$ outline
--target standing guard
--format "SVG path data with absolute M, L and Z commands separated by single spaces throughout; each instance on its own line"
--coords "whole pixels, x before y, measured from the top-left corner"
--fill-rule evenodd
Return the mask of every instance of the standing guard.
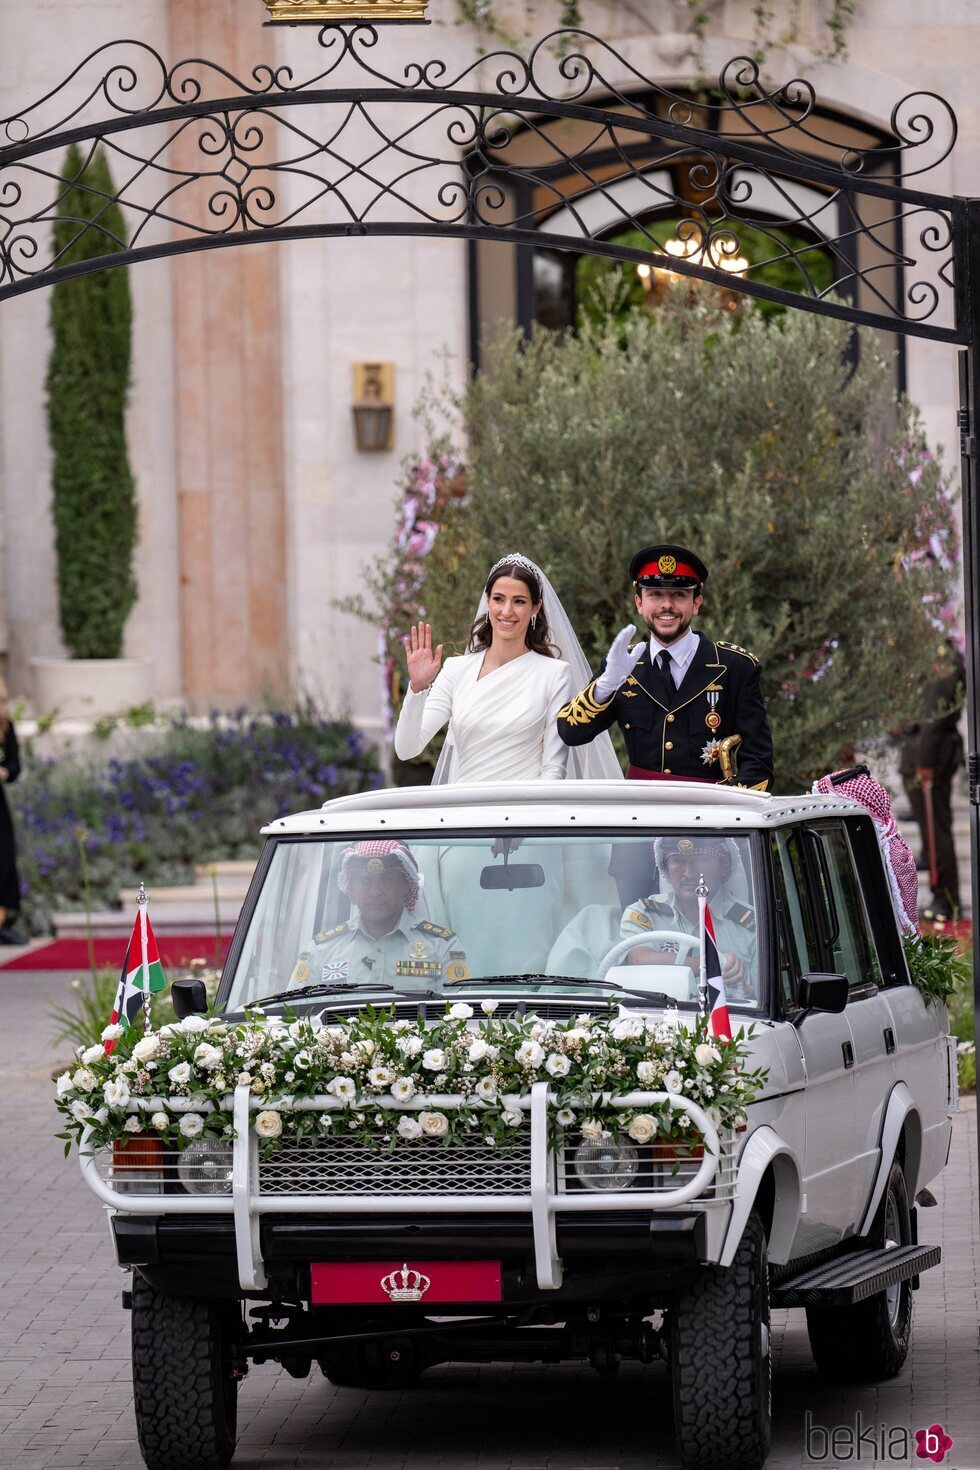
M 560 710 L 557 718 L 560 737 L 570 746 L 586 744 L 617 721 L 623 733 L 630 761 L 628 779 L 681 779 L 714 782 L 730 781 L 765 792 L 773 780 L 773 748 L 757 658 L 738 645 L 709 639 L 690 627 L 701 606 L 707 567 L 691 550 L 673 544 L 640 549 L 629 564 L 637 611 L 649 631 L 649 639 L 630 647 L 636 631 L 632 623 L 620 631 L 593 681 Z

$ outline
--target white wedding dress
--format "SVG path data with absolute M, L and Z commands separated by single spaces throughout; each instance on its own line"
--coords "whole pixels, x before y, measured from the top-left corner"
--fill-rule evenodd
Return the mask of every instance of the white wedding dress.
M 572 672 L 567 662 L 530 651 L 480 677 L 484 659 L 479 653 L 448 658 L 430 688 L 422 693 L 407 692 L 395 730 L 394 748 L 399 759 L 414 759 L 448 721 L 453 750 L 452 767 L 445 778 L 455 783 L 514 782 L 564 779 L 569 749 L 559 738 L 556 721 L 558 712 L 574 695 Z
M 427 692 L 406 694 L 393 739 L 397 756 L 406 760 L 418 755 L 448 721 L 451 755 L 442 779 L 456 783 L 528 782 L 564 779 L 569 751 L 558 735 L 555 715 L 574 693 L 571 668 L 563 661 L 530 651 L 480 677 L 483 654 L 468 654 L 448 659 Z M 541 864 L 545 878 L 543 887 L 515 891 L 481 889 L 480 874 L 486 865 L 503 865 L 503 856 L 493 857 L 490 838 L 449 845 L 440 851 L 416 849 L 431 915 L 456 932 L 473 977 L 523 972 L 544 966 L 559 916 L 564 886 L 562 856 L 557 844 L 522 842 L 516 862 Z

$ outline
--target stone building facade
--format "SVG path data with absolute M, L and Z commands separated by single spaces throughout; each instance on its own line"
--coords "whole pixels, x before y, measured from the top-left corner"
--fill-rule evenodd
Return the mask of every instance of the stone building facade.
M 207 708 L 310 692 L 329 710 L 378 731 L 381 708 L 373 629 L 336 609 L 335 601 L 358 590 L 362 563 L 384 552 L 390 538 L 400 458 L 419 447 L 412 407 L 428 373 L 447 351 L 460 377 L 492 319 L 528 313 L 511 248 L 428 238 L 310 240 L 221 250 L 143 263 L 130 271 L 134 308 L 134 377 L 128 432 L 139 496 L 138 601 L 127 626 L 126 653 L 151 657 L 153 698 Z M 795 41 L 767 59 L 767 71 L 777 79 L 803 73 L 840 126 L 884 132 L 895 101 L 915 89 L 938 92 L 950 101 L 960 120 L 958 145 L 927 181 L 934 192 L 980 195 L 980 11 L 972 0 L 858 0 L 843 62 L 815 60 L 831 0 L 777 0 L 771 9 L 795 15 Z M 0 118 L 48 91 L 97 47 L 128 36 L 167 58 L 206 57 L 244 78 L 259 61 L 313 74 L 318 59 L 314 30 L 264 28 L 262 0 L 0 0 Z M 31 697 L 31 658 L 60 654 L 44 402 L 49 296 L 40 290 L 0 304 L 0 648 L 13 694 Z M 583 0 L 583 24 L 612 42 L 639 72 L 676 89 L 692 83 L 690 8 L 683 0 Z M 900 368 L 909 393 L 922 408 L 931 440 L 955 448 L 956 353 L 946 345 L 910 339 Z M 440 55 L 460 70 L 488 40 L 460 20 L 455 0 L 431 0 L 432 26 L 381 33 L 387 64 Z M 352 363 L 379 360 L 395 364 L 394 447 L 385 453 L 359 453 L 351 430 Z M 755 25 L 751 0 L 715 0 L 702 59 L 706 76 L 751 48 Z M 516 37 L 538 36 L 557 23 L 557 0 L 527 6 L 494 0 L 499 25 Z

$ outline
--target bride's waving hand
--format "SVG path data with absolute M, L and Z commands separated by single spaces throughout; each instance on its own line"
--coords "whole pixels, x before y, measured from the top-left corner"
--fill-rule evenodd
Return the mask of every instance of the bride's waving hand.
M 421 693 L 428 689 L 439 672 L 442 661 L 443 644 L 439 644 L 433 654 L 431 626 L 420 621 L 417 628 L 413 625 L 409 636 L 402 639 L 406 650 L 410 686 L 413 692 Z

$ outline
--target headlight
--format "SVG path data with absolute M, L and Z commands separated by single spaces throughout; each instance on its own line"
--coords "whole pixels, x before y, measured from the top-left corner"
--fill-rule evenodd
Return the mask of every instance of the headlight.
M 182 1185 L 189 1193 L 197 1195 L 225 1195 L 231 1193 L 233 1155 L 231 1147 L 212 1140 L 202 1139 L 191 1143 L 180 1152 L 177 1168 L 178 1176 Z
M 576 1151 L 574 1157 L 574 1170 L 584 1189 L 595 1191 L 615 1191 L 629 1188 L 639 1169 L 639 1157 L 636 1149 L 629 1145 L 621 1146 L 608 1142 L 589 1142 L 581 1145 Z
M 150 1134 L 137 1134 L 115 1139 L 112 1149 L 112 1187 L 119 1194 L 160 1194 L 163 1190 L 164 1168 L 164 1150 L 159 1138 Z

